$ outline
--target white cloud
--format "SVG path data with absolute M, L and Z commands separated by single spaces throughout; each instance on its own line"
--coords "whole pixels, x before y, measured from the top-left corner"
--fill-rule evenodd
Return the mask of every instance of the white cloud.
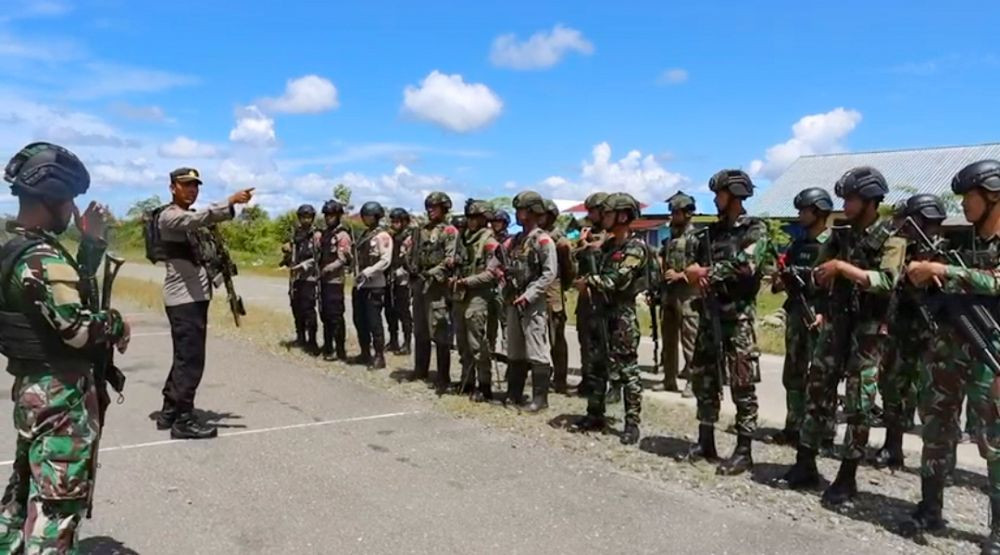
M 243 108 L 238 109 L 236 115 L 237 120 L 235 126 L 230 132 L 229 137 L 231 141 L 257 146 L 266 146 L 273 145 L 276 140 L 274 125 L 274 120 L 264 115 L 256 105 L 250 105 Z
M 125 118 L 139 121 L 160 122 L 169 121 L 163 109 L 158 106 L 143 106 L 133 105 L 126 102 L 116 102 L 110 106 L 111 112 L 117 115 Z
M 166 158 L 214 158 L 220 155 L 219 151 L 215 146 L 197 141 L 184 136 L 178 136 L 172 141 L 160 145 L 157 153 Z
M 100 161 L 88 164 L 88 168 L 91 174 L 92 182 L 96 188 L 102 188 L 109 185 L 126 185 L 130 186 L 143 185 L 153 185 L 158 181 L 167 182 L 167 172 L 156 172 L 145 158 L 135 158 L 135 159 L 117 162 L 113 161 Z
M 316 75 L 307 75 L 299 78 L 287 80 L 285 93 L 277 98 L 265 98 L 258 101 L 262 108 L 270 112 L 299 114 L 324 112 L 339 107 L 338 91 L 332 82 Z
M 435 124 L 449 130 L 461 133 L 472 131 L 485 127 L 497 118 L 502 111 L 503 103 L 499 96 L 482 83 L 465 83 L 460 74 L 446 75 L 434 69 L 423 81 L 419 87 L 407 86 L 404 90 L 404 97 L 402 112 Z
M 803 117 L 792 126 L 792 138 L 783 143 L 777 144 L 767 149 L 764 160 L 756 159 L 750 163 L 749 172 L 752 177 L 761 177 L 771 180 L 776 179 L 800 156 L 842 152 L 844 148 L 843 141 L 862 119 L 860 112 L 839 107 L 826 113 L 808 115 Z
M 39 129 L 39 133 L 49 141 L 68 146 L 100 146 L 124 148 L 135 148 L 141 146 L 140 142 L 134 139 L 123 138 L 111 132 L 99 131 L 84 131 L 68 125 L 60 125 L 56 124 Z
M 673 68 L 664 71 L 658 80 L 660 84 L 667 85 L 680 84 L 686 82 L 689 77 L 688 71 L 682 68 Z
M 552 176 L 542 181 L 540 185 L 549 190 L 551 197 L 577 199 L 595 191 L 615 192 L 625 192 L 644 202 L 661 201 L 691 180 L 679 173 L 669 171 L 658 162 L 655 156 L 650 154 L 644 155 L 639 150 L 631 150 L 622 158 L 616 161 L 612 160 L 610 146 L 606 141 L 594 146 L 592 152 L 592 159 L 582 162 L 580 176 L 575 179 L 568 179 L 561 176 Z
M 83 73 L 71 79 L 73 86 L 68 88 L 67 97 L 80 100 L 88 100 L 115 96 L 128 93 L 140 93 L 157 92 L 173 88 L 197 84 L 199 80 L 195 77 L 163 70 L 151 69 L 97 61 L 93 61 L 82 65 Z
M 519 41 L 513 33 L 501 35 L 494 39 L 490 55 L 491 62 L 496 66 L 522 70 L 532 70 L 549 68 L 560 62 L 564 56 L 571 52 L 575 52 L 586 55 L 593 53 L 595 47 L 583 35 L 580 31 L 557 24 L 551 31 L 538 31 L 525 41 Z

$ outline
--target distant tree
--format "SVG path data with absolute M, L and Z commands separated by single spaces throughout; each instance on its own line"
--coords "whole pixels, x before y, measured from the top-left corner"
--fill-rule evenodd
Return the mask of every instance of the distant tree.
M 348 211 L 353 208 L 350 204 L 352 195 L 352 191 L 349 187 L 342 183 L 339 183 L 334 187 L 333 194 L 334 199 L 343 204 Z
M 136 202 L 127 210 L 127 219 L 136 219 L 141 218 L 143 214 L 164 204 L 158 195 L 153 196 Z
M 269 221 L 269 214 L 259 205 L 253 205 L 251 206 L 246 206 L 243 210 L 239 217 L 239 220 L 245 222 Z

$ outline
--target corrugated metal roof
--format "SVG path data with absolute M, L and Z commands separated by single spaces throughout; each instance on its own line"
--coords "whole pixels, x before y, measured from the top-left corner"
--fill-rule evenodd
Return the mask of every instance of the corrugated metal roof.
M 975 161 L 986 159 L 1000 159 L 1000 143 L 980 145 L 822 155 L 800 157 L 777 179 L 752 199 L 748 206 L 748 213 L 759 216 L 792 217 L 798 215 L 792 204 L 795 195 L 803 189 L 811 187 L 822 187 L 834 196 L 833 185 L 847 170 L 859 166 L 871 166 L 883 173 L 889 183 L 890 193 L 886 201 L 891 204 L 914 193 L 899 190 L 904 186 L 914 189 L 916 193 L 950 194 L 950 183 L 953 176 L 963 167 Z M 842 205 L 834 199 L 837 209 Z

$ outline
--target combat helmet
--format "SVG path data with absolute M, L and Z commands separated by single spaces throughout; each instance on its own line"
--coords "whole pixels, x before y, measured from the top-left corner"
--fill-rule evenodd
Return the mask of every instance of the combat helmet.
M 880 200 L 888 194 L 889 190 L 888 185 L 884 177 L 877 169 L 867 166 L 860 166 L 847 171 L 835 184 L 835 192 L 838 197 L 845 198 L 851 195 L 856 195 L 864 200 Z
M 374 216 L 376 220 L 380 220 L 384 216 L 385 212 L 383 206 L 379 203 L 374 201 L 370 201 L 363 204 L 360 211 L 360 216 Z
M 694 198 L 680 191 L 677 192 L 666 200 L 669 206 L 670 212 L 679 211 L 683 211 L 696 212 L 696 204 Z
M 717 192 L 721 190 L 727 190 L 733 195 L 742 199 L 752 197 L 754 187 L 751 179 L 746 173 L 741 170 L 735 169 L 720 170 L 709 179 L 709 189 L 713 192 Z
M 527 209 L 537 214 L 544 214 L 546 211 L 543 197 L 538 193 L 534 191 L 523 191 L 515 196 L 512 202 L 513 207 L 516 209 Z
M 446 211 L 452 209 L 452 202 L 449 196 L 443 192 L 437 191 L 429 194 L 425 199 L 424 205 L 427 210 L 433 206 L 442 205 Z
M 84 165 L 75 154 L 60 146 L 45 142 L 37 142 L 27 145 L 11 158 L 5 168 L 4 179 L 11 184 L 12 194 L 19 197 L 26 196 L 57 201 L 66 201 L 84 193 L 89 189 L 90 177 Z
M 823 212 L 831 212 L 833 208 L 832 200 L 829 194 L 825 189 L 814 187 L 802 190 L 794 197 L 793 204 L 796 210 L 802 210 L 806 208 L 812 207 Z
M 328 200 L 323 204 L 322 209 L 322 214 L 327 215 L 337 214 L 342 215 L 344 212 L 344 208 L 343 204 L 336 200 Z
M 954 176 L 951 185 L 953 193 L 961 195 L 966 193 L 975 188 L 981 188 L 988 192 L 1000 192 L 1000 162 L 991 159 L 987 159 L 967 165 Z
M 918 194 L 910 197 L 906 202 L 903 214 L 908 217 L 920 217 L 926 220 L 939 222 L 947 219 L 947 212 L 943 202 L 938 196 L 931 194 Z
M 591 194 L 585 199 L 584 204 L 585 208 L 589 211 L 589 210 L 600 209 L 608 195 L 607 193 L 601 192 L 596 192 Z

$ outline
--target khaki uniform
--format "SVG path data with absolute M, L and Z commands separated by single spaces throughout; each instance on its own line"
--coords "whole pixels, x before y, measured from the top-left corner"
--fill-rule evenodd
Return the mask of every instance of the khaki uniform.
M 671 283 L 664 281 L 661 291 L 662 320 L 661 324 L 663 341 L 661 356 L 661 362 L 665 377 L 665 383 L 673 384 L 678 376 L 689 380 L 689 367 L 693 355 L 699 320 L 699 314 L 692 302 L 697 295 L 696 288 L 684 280 Z M 671 229 L 675 236 L 671 237 L 661 250 L 661 264 L 663 271 L 670 270 L 681 272 L 694 261 L 687 254 L 688 243 L 694 241 L 693 226 L 689 225 L 683 230 Z M 678 346 L 683 354 L 684 366 L 679 373 Z

